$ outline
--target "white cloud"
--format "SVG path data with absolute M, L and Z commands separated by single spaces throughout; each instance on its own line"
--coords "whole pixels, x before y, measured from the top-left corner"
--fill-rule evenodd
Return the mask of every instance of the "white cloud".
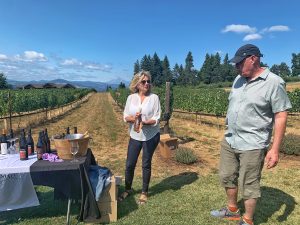
M 47 59 L 44 55 L 43 53 L 39 53 L 34 51 L 25 51 L 24 54 L 24 59 L 26 59 L 30 61 L 47 61 Z
M 78 66 L 82 65 L 82 62 L 81 62 L 76 59 L 72 58 L 73 59 L 67 59 L 62 62 L 61 65 L 66 66 L 67 66 L 80 65 Z
M 83 70 L 93 71 L 97 71 L 110 72 L 112 69 L 111 65 L 106 64 L 102 64 L 88 61 L 80 61 L 74 58 L 70 59 L 67 59 L 60 63 L 61 66 L 76 70 L 79 72 Z
M 285 32 L 290 31 L 290 28 L 287 26 L 281 25 L 277 25 L 275 26 L 267 27 L 261 30 L 259 33 L 263 34 L 273 32 Z
M 24 53 L 22 55 L 18 54 L 13 57 L 14 60 L 19 61 L 36 62 L 44 62 L 48 61 L 48 60 L 43 53 L 39 53 L 35 51 L 24 51 Z
M 259 34 L 255 33 L 256 34 L 249 34 L 244 37 L 243 40 L 244 41 L 257 40 L 262 38 L 263 37 Z
M 102 79 L 110 73 L 113 69 L 112 65 L 108 64 L 104 64 L 97 62 L 89 61 L 85 61 L 79 60 L 75 58 L 64 59 L 58 56 L 52 57 L 47 58 L 43 53 L 39 53 L 35 51 L 26 51 L 21 54 L 16 54 L 13 56 L 9 56 L 4 54 L 0 54 L 0 69 L 9 79 L 20 80 L 38 80 L 43 79 L 48 80 L 60 78 L 68 78 L 72 80 L 76 80 L 93 79 L 98 81 Z
M 224 33 L 230 32 L 241 33 L 254 33 L 258 30 L 254 27 L 251 27 L 247 25 L 233 24 L 229 25 L 228 25 L 221 31 Z
M 96 65 L 90 65 L 92 64 L 88 65 L 85 65 L 85 68 L 89 69 L 93 69 L 97 70 L 101 68 L 100 67 Z
M 7 60 L 8 58 L 6 55 L 2 54 L 0 54 L 0 60 Z
M 288 26 L 280 25 L 275 25 L 277 26 L 272 26 L 267 30 L 270 32 L 283 32 L 290 31 L 290 28 Z

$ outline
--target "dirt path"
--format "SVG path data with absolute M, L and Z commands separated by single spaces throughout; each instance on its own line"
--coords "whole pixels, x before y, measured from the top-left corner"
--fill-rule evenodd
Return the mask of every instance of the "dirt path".
M 65 132 L 66 127 L 70 127 L 72 132 L 74 126 L 78 126 L 78 132 L 83 134 L 87 129 L 94 140 L 89 144 L 100 165 L 108 167 L 117 175 L 124 175 L 124 171 L 127 148 L 129 138 L 127 125 L 123 122 L 122 115 L 122 111 L 114 102 L 111 96 L 106 93 L 98 93 L 91 96 L 89 100 L 78 108 L 71 111 L 64 116 L 33 129 L 34 140 L 37 140 L 37 134 L 40 129 L 47 128 L 50 136 L 54 134 Z M 175 117 L 172 117 L 170 124 L 172 130 L 176 136 L 183 137 L 190 137 L 194 139 L 193 141 L 178 145 L 193 149 L 199 160 L 196 164 L 190 165 L 186 165 L 175 162 L 173 159 L 163 159 L 157 150 L 154 155 L 152 171 L 153 177 L 164 177 L 186 172 L 196 172 L 202 175 L 217 171 L 219 156 L 219 144 L 223 136 L 224 131 L 222 128 L 214 127 L 208 125 L 196 123 L 193 121 Z M 300 169 L 300 162 L 299 157 L 281 157 L 280 167 L 298 166 Z M 141 158 L 140 156 L 135 174 L 141 176 Z
M 73 127 L 78 126 L 78 132 L 81 133 L 88 131 L 91 137 L 93 138 L 89 145 L 100 165 L 110 167 L 114 172 L 118 173 L 122 172 L 124 165 L 126 154 L 127 130 L 124 124 L 113 108 L 111 102 L 110 95 L 105 93 L 98 93 L 91 96 L 89 100 L 78 108 L 73 110 L 65 115 L 53 121 L 50 121 L 34 129 L 33 130 L 34 140 L 37 140 L 37 135 L 38 131 L 46 127 L 50 136 L 59 133 L 65 133 L 66 128 L 70 127 L 71 132 L 73 132 Z

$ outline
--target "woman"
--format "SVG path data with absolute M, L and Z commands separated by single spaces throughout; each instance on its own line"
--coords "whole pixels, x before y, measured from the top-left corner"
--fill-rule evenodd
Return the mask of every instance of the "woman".
M 151 74 L 147 71 L 142 71 L 134 75 L 130 85 L 130 89 L 133 94 L 129 95 L 127 99 L 124 111 L 124 121 L 129 123 L 129 128 L 130 138 L 128 146 L 125 176 L 125 190 L 121 195 L 119 199 L 121 201 L 123 200 L 132 193 L 132 183 L 134 175 L 134 172 L 141 149 L 143 149 L 142 164 L 142 173 L 143 179 L 142 192 L 138 202 L 141 204 L 147 202 L 148 190 L 151 174 L 151 163 L 153 154 L 160 140 L 159 130 L 160 131 L 159 123 L 161 111 L 159 97 L 155 94 L 151 93 Z M 140 119 L 140 125 L 134 122 Z

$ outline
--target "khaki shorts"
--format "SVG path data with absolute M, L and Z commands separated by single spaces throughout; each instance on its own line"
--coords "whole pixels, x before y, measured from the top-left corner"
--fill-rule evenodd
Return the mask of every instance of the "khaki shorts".
M 239 187 L 243 199 L 248 199 L 257 198 L 261 197 L 260 186 L 261 172 L 263 167 L 265 155 L 267 151 L 265 149 L 244 151 L 232 149 L 225 139 L 221 143 L 221 151 L 219 171 L 220 181 L 222 186 L 230 188 Z

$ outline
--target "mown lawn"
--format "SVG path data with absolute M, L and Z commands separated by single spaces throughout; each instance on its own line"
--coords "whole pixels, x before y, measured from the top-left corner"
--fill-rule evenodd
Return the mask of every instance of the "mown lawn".
M 223 221 L 217 219 L 211 218 L 209 214 L 210 210 L 224 205 L 225 201 L 223 189 L 218 185 L 218 176 L 214 174 L 207 176 L 202 176 L 192 172 L 188 172 L 162 179 L 156 179 L 152 181 L 151 185 L 149 202 L 144 205 L 139 205 L 135 202 L 141 190 L 141 179 L 137 177 L 134 183 L 135 193 L 123 202 L 118 205 L 118 222 L 113 224 L 148 225 L 180 225 L 184 224 L 188 225 L 197 224 L 205 225 L 230 224 L 236 224 L 236 222 Z M 265 171 L 262 180 L 262 197 L 259 202 L 255 220 L 256 225 L 261 224 L 300 225 L 300 171 L 291 169 L 277 169 L 273 171 Z M 53 200 L 53 190 L 46 187 L 37 187 L 38 194 L 41 205 L 36 207 L 0 213 L 0 224 L 18 224 L 22 225 L 33 224 L 65 224 L 67 202 Z M 72 213 L 71 224 L 77 224 L 76 220 L 76 216 L 79 211 L 79 205 L 73 204 L 71 212 Z M 125 187 L 121 186 L 120 191 Z

